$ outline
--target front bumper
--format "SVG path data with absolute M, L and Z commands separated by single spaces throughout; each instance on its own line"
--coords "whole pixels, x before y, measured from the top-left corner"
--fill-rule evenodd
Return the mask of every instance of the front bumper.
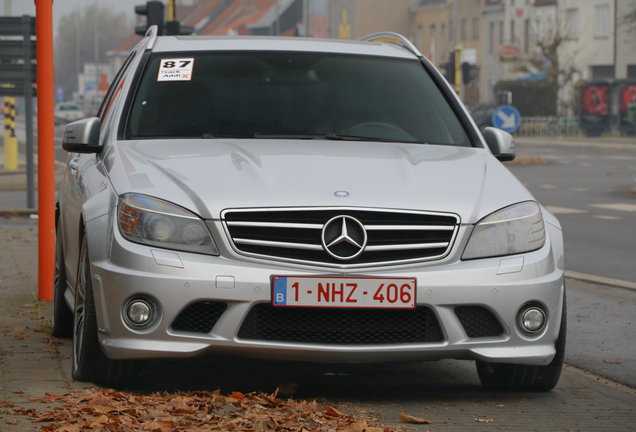
M 462 227 L 450 255 L 439 261 L 391 267 L 356 269 L 355 273 L 241 257 L 234 252 L 223 235 L 213 234 L 222 256 L 218 257 L 162 250 L 132 243 L 122 238 L 110 215 L 105 215 L 87 223 L 99 337 L 103 351 L 112 359 L 133 359 L 169 357 L 191 357 L 208 354 L 221 354 L 264 358 L 321 362 L 369 362 L 446 359 L 467 359 L 546 366 L 555 355 L 554 344 L 558 336 L 563 300 L 563 245 L 561 231 L 548 223 L 546 243 L 543 249 L 517 256 L 463 261 L 459 259 L 470 233 L 470 227 Z M 337 275 L 377 277 L 408 277 L 417 279 L 417 304 L 430 307 L 439 322 L 443 335 L 443 341 L 431 343 L 364 345 L 337 345 L 246 340 L 238 337 L 239 329 L 251 308 L 258 303 L 271 303 L 270 278 L 276 274 L 305 276 L 320 275 Z M 221 301 L 228 307 L 209 333 L 178 332 L 170 324 L 187 305 L 204 300 Z M 469 337 L 454 311 L 457 306 L 482 306 L 495 316 L 503 328 L 502 335 L 487 337 Z M 158 305 L 157 320 L 148 329 L 137 330 L 125 324 L 123 305 L 135 294 L 152 298 Z M 527 303 L 540 304 L 546 312 L 547 324 L 538 335 L 528 336 L 518 329 L 516 322 L 519 309 Z M 217 222 L 217 233 L 224 233 Z

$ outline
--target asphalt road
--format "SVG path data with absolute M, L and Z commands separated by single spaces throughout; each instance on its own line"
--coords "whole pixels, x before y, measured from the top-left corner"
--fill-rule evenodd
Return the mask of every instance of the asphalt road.
M 508 164 L 509 169 L 526 186 L 539 202 L 548 208 L 560 221 L 564 232 L 566 269 L 577 272 L 632 282 L 636 282 L 636 189 L 632 189 L 636 184 L 636 144 L 621 150 L 578 147 L 574 146 L 518 144 L 516 149 L 520 155 L 519 162 L 527 158 L 522 153 L 533 155 L 529 160 L 543 159 L 546 163 Z

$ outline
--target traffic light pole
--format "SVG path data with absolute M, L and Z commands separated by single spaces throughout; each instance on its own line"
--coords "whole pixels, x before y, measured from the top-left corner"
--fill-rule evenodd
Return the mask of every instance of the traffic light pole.
M 53 0 L 35 0 L 36 7 L 37 67 L 38 99 L 38 245 L 38 295 L 40 300 L 48 301 L 52 300 L 54 270 L 55 242 L 55 201 L 54 168 L 54 123 L 53 26 L 52 12 Z
M 176 0 L 169 0 L 168 7 L 168 21 L 176 21 L 175 1 Z

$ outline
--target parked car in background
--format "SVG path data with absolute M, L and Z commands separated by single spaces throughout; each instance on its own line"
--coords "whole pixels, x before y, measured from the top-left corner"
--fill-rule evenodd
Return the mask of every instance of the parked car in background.
M 56 104 L 54 111 L 54 119 L 56 125 L 70 123 L 81 119 L 85 117 L 84 113 L 78 104 L 66 102 Z
M 480 131 L 484 132 L 486 127 L 492 127 L 492 116 L 497 107 L 488 105 L 478 105 L 480 106 L 473 107 L 468 110 L 473 119 Z
M 512 135 L 487 127 L 482 137 L 444 76 L 404 37 L 384 32 L 356 41 L 270 37 L 158 37 L 153 26 L 119 70 L 97 116 L 67 125 L 62 146 L 70 152 L 56 207 L 57 235 L 52 335 L 73 337 L 73 379 L 122 386 L 134 373 L 138 360 L 220 354 L 316 362 L 382 362 L 454 359 L 476 360 L 479 377 L 487 389 L 549 390 L 557 384 L 563 364 L 566 332 L 563 237 L 558 222 L 501 163 L 516 157 Z

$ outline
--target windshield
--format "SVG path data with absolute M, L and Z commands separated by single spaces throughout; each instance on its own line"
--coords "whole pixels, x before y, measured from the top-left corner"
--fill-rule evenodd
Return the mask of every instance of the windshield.
M 128 134 L 132 138 L 186 137 L 199 138 L 291 138 L 357 139 L 470 146 L 470 142 L 454 113 L 435 84 L 418 61 L 387 58 L 317 53 L 279 52 L 224 52 L 220 53 L 157 53 L 150 59 L 131 109 Z

